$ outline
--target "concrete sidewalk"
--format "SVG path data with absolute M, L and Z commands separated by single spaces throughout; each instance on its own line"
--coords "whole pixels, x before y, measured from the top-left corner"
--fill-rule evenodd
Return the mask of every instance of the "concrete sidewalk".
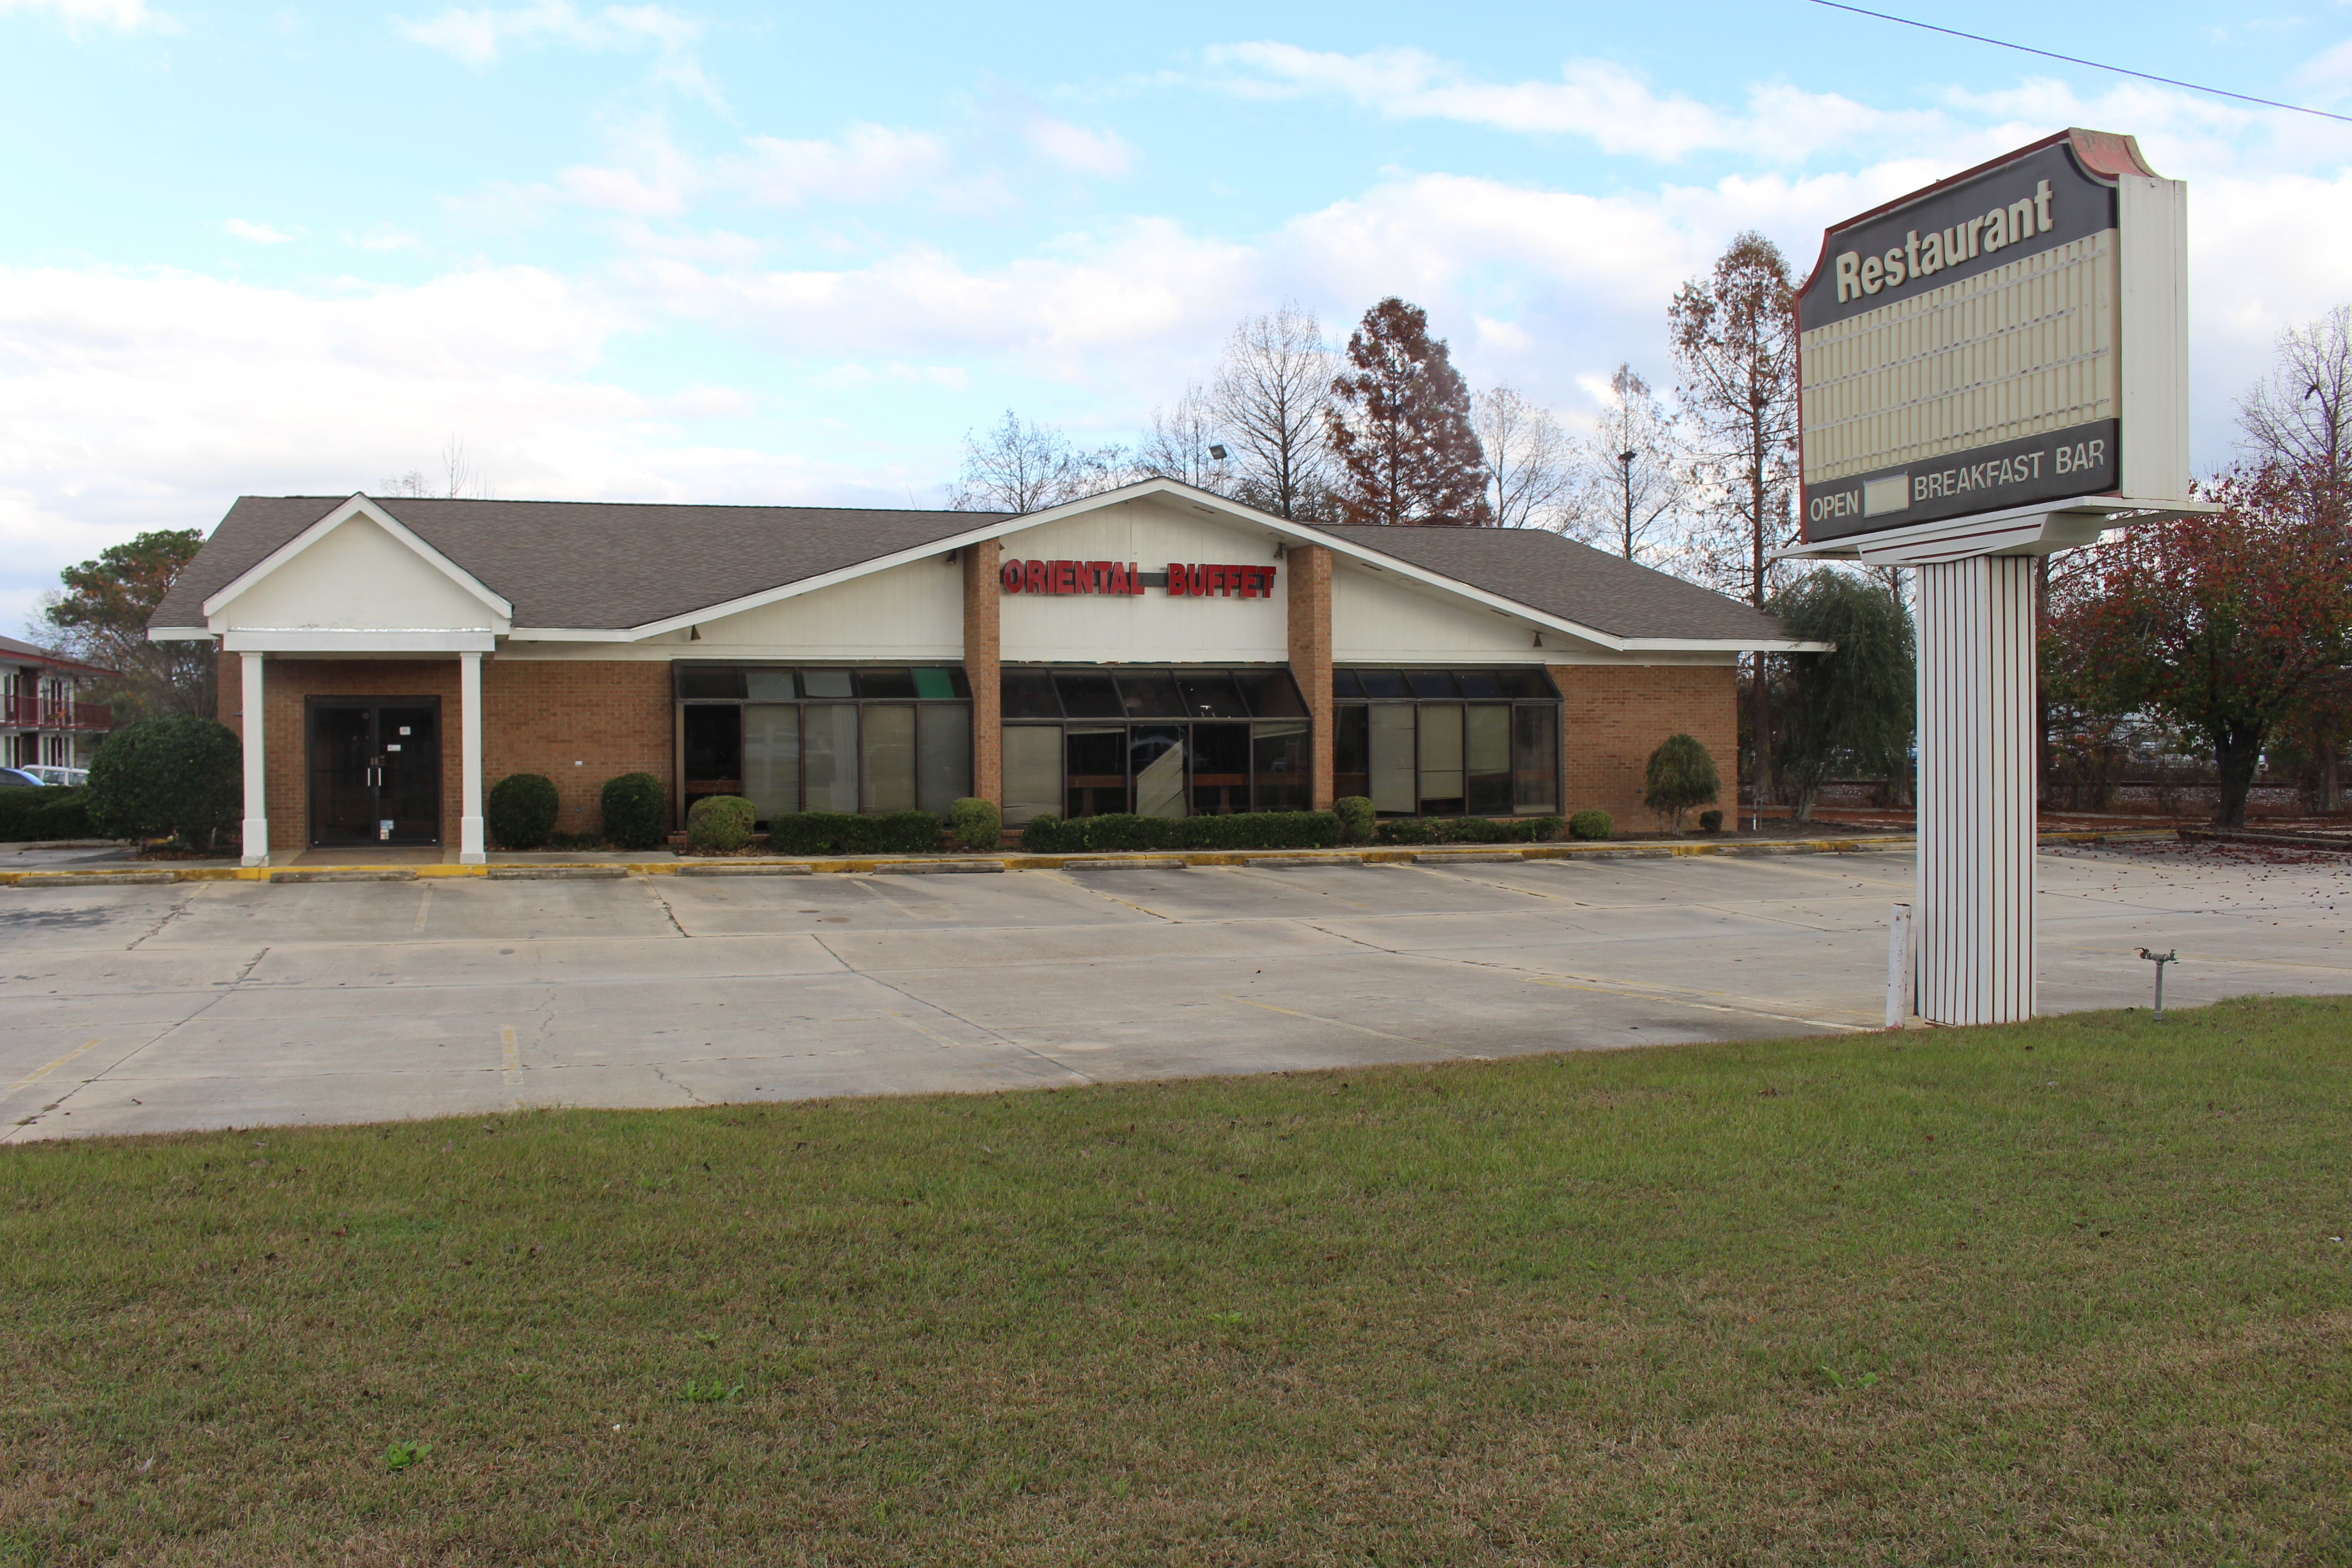
M 981 876 L 803 875 L 276 884 L 236 880 L 0 889 L 0 1127 L 10 1139 L 265 1123 L 372 1120 L 549 1104 L 659 1105 L 836 1094 L 966 1089 L 1351 1065 L 1865 1029 L 1880 1022 L 1887 904 L 1911 891 L 1907 853 L 1754 858 L 1716 857 L 1212 867 L 1097 863 Z M 2043 852 L 2042 998 L 2048 1010 L 2144 1003 L 2150 979 L 2137 946 L 2179 947 L 2167 997 L 2184 1006 L 2237 993 L 2352 991 L 2345 858 L 2145 846 Z

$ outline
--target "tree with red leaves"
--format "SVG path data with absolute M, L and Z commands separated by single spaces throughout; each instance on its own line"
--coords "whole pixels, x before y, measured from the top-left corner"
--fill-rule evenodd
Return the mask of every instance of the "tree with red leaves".
M 2215 515 L 2134 528 L 2092 549 L 2087 564 L 2054 591 L 2044 649 L 2054 680 L 2106 712 L 2151 710 L 2200 736 L 2210 747 L 2221 786 L 2217 826 L 2242 826 L 2248 794 L 2267 742 L 2352 656 L 2352 542 L 2343 487 L 2311 465 L 2271 464 L 2221 479 L 2208 493 L 2222 509 Z
M 1430 337 L 1424 310 L 1391 296 L 1369 310 L 1347 345 L 1348 369 L 1332 382 L 1332 402 L 1326 413 L 1329 444 L 1342 468 L 1335 499 L 1345 522 L 1384 524 L 1487 524 L 1496 521 L 1486 497 L 1486 463 L 1474 426 L 1467 384 L 1452 365 L 1446 343 Z

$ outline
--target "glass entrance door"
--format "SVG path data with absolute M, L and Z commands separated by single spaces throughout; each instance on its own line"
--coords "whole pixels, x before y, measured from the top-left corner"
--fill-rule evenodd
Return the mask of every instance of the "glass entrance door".
M 311 841 L 316 846 L 370 844 L 432 845 L 440 843 L 441 778 L 437 702 L 429 699 L 400 699 L 379 702 L 314 700 L 310 702 L 309 744 Z

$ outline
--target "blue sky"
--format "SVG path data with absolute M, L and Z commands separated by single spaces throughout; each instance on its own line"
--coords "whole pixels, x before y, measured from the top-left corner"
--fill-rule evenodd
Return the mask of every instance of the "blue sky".
M 2134 132 L 2161 172 L 2190 180 L 2199 461 L 2227 458 L 2231 405 L 2282 328 L 2352 297 L 2352 126 L 2232 104 L 1782 0 L 1707 6 L 1609 6 L 761 7 L 721 5 L 250 5 L 162 0 L 0 0 L 0 625 L 16 627 L 62 565 L 147 527 L 211 525 L 237 492 L 346 493 L 463 447 L 499 495 L 930 505 L 956 467 L 962 433 L 1011 406 L 1093 440 L 1120 440 L 1211 366 L 1234 320 L 1296 296 L 1339 332 L 1382 292 L 1423 303 L 1475 385 L 1512 384 L 1579 426 L 1619 359 L 1667 384 L 1664 304 L 1741 226 L 1760 226 L 1807 268 L 1824 224 L 2069 123 Z M 2352 6 L 2334 1 L 2123 7 L 1888 2 L 1902 14 L 2252 93 L 2352 112 Z

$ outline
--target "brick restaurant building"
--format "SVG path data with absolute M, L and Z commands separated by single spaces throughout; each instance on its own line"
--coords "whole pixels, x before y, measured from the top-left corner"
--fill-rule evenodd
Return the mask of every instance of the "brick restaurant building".
M 1736 745 L 1736 662 L 1743 650 L 1790 650 L 1773 620 L 1731 599 L 1549 533 L 1486 528 L 1316 526 L 1282 520 L 1171 481 L 1152 479 L 1034 514 L 416 499 L 240 498 L 157 610 L 151 637 L 216 641 L 223 657 L 220 715 L 246 744 L 247 863 L 341 843 L 442 845 L 478 861 L 486 785 L 516 772 L 556 781 L 564 831 L 593 830 L 607 778 L 647 771 L 668 784 L 674 814 L 706 794 L 747 795 L 763 818 L 802 810 L 940 810 L 965 795 L 998 801 L 1013 826 L 1043 811 L 1190 813 L 1315 808 L 1363 794 L 1385 815 L 1637 814 L 1647 753 L 1675 731 L 1698 736 L 1728 773 Z

